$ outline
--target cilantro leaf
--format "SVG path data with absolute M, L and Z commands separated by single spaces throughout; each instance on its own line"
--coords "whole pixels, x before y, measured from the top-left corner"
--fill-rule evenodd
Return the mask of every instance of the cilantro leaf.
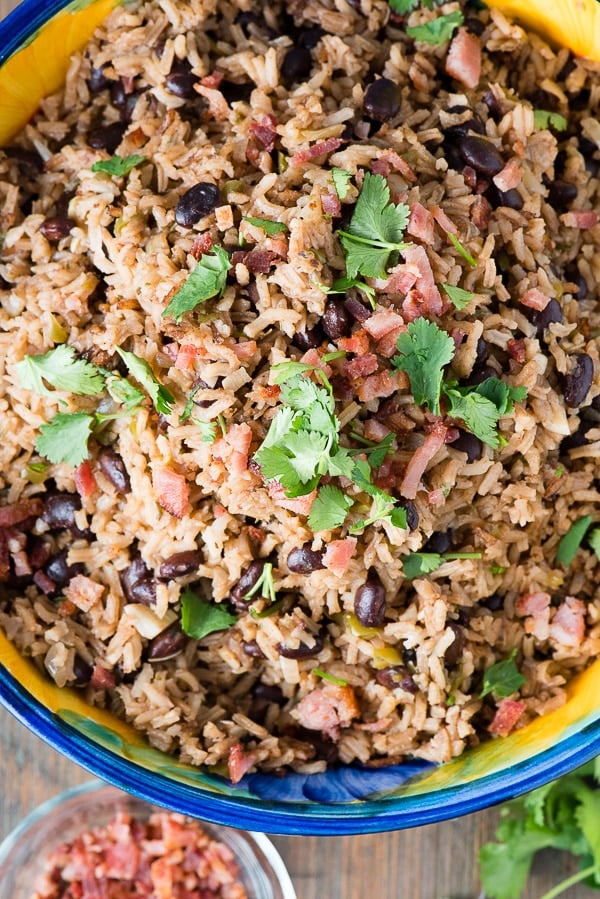
M 465 394 L 453 389 L 445 389 L 445 395 L 449 403 L 448 413 L 450 417 L 459 419 L 463 421 L 467 429 L 482 441 L 496 450 L 499 446 L 499 438 L 496 430 L 499 419 L 499 414 L 496 405 L 476 390 Z
M 217 246 L 209 253 L 205 253 L 180 289 L 172 297 L 168 305 L 162 314 L 163 317 L 172 316 L 178 324 L 184 314 L 193 310 L 200 304 L 222 293 L 226 284 L 227 274 L 231 268 L 231 264 L 228 254 L 223 248 Z
M 426 404 L 433 414 L 440 415 L 440 397 L 443 373 L 443 368 L 454 358 L 455 344 L 451 337 L 434 323 L 424 318 L 419 318 L 407 325 L 407 332 L 399 335 L 396 345 L 401 355 L 393 357 L 391 364 L 407 373 L 410 381 L 413 397 L 416 405 Z
M 211 633 L 228 629 L 237 620 L 236 616 L 232 615 L 223 607 L 203 599 L 191 590 L 185 589 L 181 596 L 181 624 L 184 632 L 194 639 L 199 640 Z
M 282 385 L 297 375 L 305 373 L 314 370 L 315 366 L 305 363 L 290 360 L 273 365 L 271 369 L 272 375 L 271 381 L 275 385 Z
M 514 402 L 522 402 L 527 396 L 527 387 L 511 387 L 501 380 L 491 376 L 479 384 L 476 389 L 479 394 L 494 403 L 500 415 L 510 414 L 513 410 L 514 406 Z
M 356 522 L 349 531 L 355 534 L 365 527 L 378 521 L 388 521 L 397 527 L 403 529 L 407 528 L 406 510 L 397 504 L 397 499 L 372 483 L 372 472 L 370 463 L 360 459 L 355 462 L 352 478 L 357 486 L 374 500 L 370 517 Z
M 332 170 L 332 178 L 335 190 L 339 199 L 344 201 L 349 191 L 349 184 L 352 177 L 352 173 L 344 169 L 333 167 Z
M 414 552 L 402 557 L 403 574 L 406 578 L 411 579 L 425 575 L 434 571 L 442 565 L 444 561 L 443 555 L 436 553 L 430 553 Z
M 52 392 L 45 385 L 44 381 L 56 388 L 80 395 L 96 395 L 104 391 L 104 378 L 95 365 L 77 357 L 74 347 L 62 344 L 44 354 L 38 355 L 26 355 L 15 367 L 21 386 L 45 396 L 53 396 Z
M 566 130 L 568 126 L 568 120 L 558 113 L 540 109 L 534 109 L 534 125 L 536 129 L 543 130 L 547 129 L 551 127 L 556 131 L 562 132 Z
M 135 354 L 116 347 L 116 351 L 126 364 L 131 374 L 144 388 L 152 400 L 155 408 L 157 412 L 167 415 L 172 411 L 172 406 L 175 401 L 173 396 L 166 387 L 162 386 L 156 378 L 149 365 L 146 361 Z
M 194 424 L 199 428 L 201 440 L 202 443 L 211 444 L 215 442 L 217 431 L 217 426 L 216 422 L 207 422 L 197 419 L 193 419 Z
M 521 688 L 526 681 L 526 679 L 519 671 L 514 660 L 517 652 L 515 647 L 507 659 L 496 663 L 484 672 L 483 686 L 480 696 L 482 698 L 491 693 L 500 698 L 506 698 Z
M 288 226 L 282 222 L 278 222 L 266 219 L 248 216 L 243 216 L 243 220 L 248 222 L 250 224 L 260 228 L 268 235 L 273 236 L 288 230 Z
M 330 293 L 343 293 L 352 288 L 356 288 L 362 291 L 366 296 L 373 309 L 377 306 L 375 298 L 376 290 L 364 281 L 357 278 L 352 278 L 345 276 L 335 280 L 332 286 L 327 292 Z
M 600 560 L 600 528 L 596 528 L 588 535 L 588 543 L 590 547 L 594 552 Z
M 382 465 L 387 455 L 393 452 L 394 434 L 390 433 L 383 438 L 379 443 L 369 440 L 359 433 L 350 432 L 353 439 L 364 445 L 360 450 L 353 450 L 352 453 L 363 453 L 368 456 L 369 464 L 372 469 L 377 469 Z
M 109 394 L 114 401 L 123 405 L 128 412 L 132 412 L 142 404 L 146 395 L 126 379 L 111 373 L 107 376 L 106 384 L 106 388 Z
M 36 451 L 53 463 L 63 462 L 75 468 L 88 457 L 88 441 L 95 420 L 93 415 L 85 413 L 57 413 L 48 423 L 41 425 L 40 430 L 35 446 Z
M 339 488 L 328 484 L 320 488 L 317 496 L 312 504 L 308 519 L 309 527 L 315 532 L 333 529 L 342 525 L 354 501 Z
M 460 287 L 447 284 L 443 284 L 443 289 L 456 309 L 460 311 L 470 304 L 474 297 L 473 293 Z
M 508 842 L 498 843 L 489 842 L 482 847 L 479 853 L 480 876 L 486 895 L 493 899 L 520 899 L 523 892 L 535 853 L 540 850 L 552 846 L 552 837 L 544 832 L 528 831 L 522 825 L 513 838 Z
M 586 515 L 573 523 L 560 541 L 556 555 L 556 563 L 568 566 L 572 563 L 579 548 L 593 520 L 593 515 Z
M 389 5 L 392 10 L 399 15 L 405 15 L 415 9 L 419 4 L 420 0 L 389 0 Z
M 456 28 L 460 26 L 464 21 L 464 16 L 459 10 L 454 12 L 440 16 L 425 24 L 406 28 L 406 33 L 415 40 L 424 42 L 430 45 L 438 45 L 447 41 L 451 38 Z
M 448 232 L 447 235 L 448 238 L 452 244 L 462 257 L 473 267 L 477 267 L 477 261 L 466 249 L 452 232 Z
M 123 158 L 116 154 L 107 160 L 97 162 L 92 165 L 91 172 L 104 172 L 114 176 L 123 176 L 127 174 L 134 168 L 144 162 L 147 158 L 142 155 L 134 154 Z

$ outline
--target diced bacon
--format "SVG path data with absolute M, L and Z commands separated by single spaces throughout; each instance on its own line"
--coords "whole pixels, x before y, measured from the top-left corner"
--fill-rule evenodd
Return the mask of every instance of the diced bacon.
M 519 300 L 520 303 L 537 311 L 543 311 L 550 301 L 550 297 L 546 296 L 539 288 L 530 288 Z
M 317 495 L 317 489 L 308 494 L 293 498 L 288 498 L 285 493 L 284 489 L 278 481 L 270 481 L 267 486 L 270 497 L 279 506 L 296 514 L 305 515 L 309 515 L 313 502 Z
M 442 312 L 442 301 L 440 293 L 435 283 L 434 275 L 426 252 L 423 246 L 416 245 L 411 245 L 402 251 L 407 265 L 413 265 L 419 270 L 419 275 L 417 279 L 416 286 L 423 298 L 426 310 L 431 314 L 438 315 Z
M 288 245 L 287 238 L 283 236 L 268 236 L 266 240 L 266 246 L 269 251 L 275 254 L 275 256 L 284 260 L 287 259 L 289 246 Z
M 526 347 L 524 339 L 510 339 L 507 343 L 507 350 L 509 354 L 514 360 L 520 364 L 523 364 L 526 360 Z
M 340 200 L 337 194 L 327 193 L 321 194 L 321 203 L 324 215 L 339 216 L 341 213 L 341 205 Z
M 249 340 L 247 341 L 243 341 L 234 344 L 232 348 L 236 356 L 241 362 L 249 359 L 257 352 L 257 344 L 255 340 Z
M 336 150 L 342 145 L 343 141 L 339 138 L 329 138 L 312 145 L 309 149 L 296 153 L 290 158 L 290 167 L 297 167 L 303 164 L 319 157 L 328 155 Z
M 372 418 L 366 421 L 364 425 L 364 436 L 369 440 L 380 442 L 390 433 L 390 429 L 384 424 L 376 419 Z
M 265 274 L 269 272 L 274 263 L 277 258 L 277 254 L 270 250 L 255 248 L 244 254 L 243 262 L 251 273 L 261 273 Z
M 215 120 L 220 121 L 226 120 L 229 116 L 230 110 L 226 100 L 222 93 L 217 89 L 206 87 L 201 83 L 194 84 L 194 90 L 206 99 L 211 114 Z
M 582 601 L 572 596 L 567 596 L 558 608 L 552 620 L 550 627 L 550 637 L 558 643 L 564 646 L 574 648 L 579 646 L 583 640 L 585 631 L 585 618 L 586 606 Z
M 169 859 L 164 856 L 153 861 L 150 867 L 153 891 L 152 892 L 153 899 L 172 899 L 174 892 L 174 869 Z
M 397 340 L 400 334 L 407 331 L 407 327 L 405 323 L 392 330 L 379 340 L 376 345 L 376 352 L 381 356 L 388 358 L 394 356 L 397 352 Z
M 74 475 L 75 487 L 80 496 L 85 500 L 92 496 L 96 488 L 96 483 L 89 459 L 85 461 L 75 468 Z
M 337 342 L 338 348 L 352 354 L 360 355 L 364 355 L 369 352 L 369 345 L 370 347 L 369 336 L 364 328 L 352 333 L 351 337 L 342 337 Z
M 465 332 L 459 328 L 453 328 L 450 333 L 450 335 L 455 345 L 455 349 L 458 350 L 462 343 L 465 336 Z
M 42 499 L 36 498 L 18 503 L 6 505 L 0 507 L 0 528 L 4 528 L 11 527 L 24 521 L 30 518 L 36 518 L 40 516 L 43 508 Z
M 251 753 L 245 753 L 241 743 L 237 743 L 230 747 L 228 758 L 228 770 L 230 779 L 234 784 L 239 782 L 244 776 L 256 764 L 256 755 Z
M 190 251 L 192 256 L 199 260 L 204 254 L 209 253 L 213 245 L 213 240 L 211 235 L 208 231 L 195 238 Z
M 417 182 L 416 176 L 412 168 L 396 151 L 389 149 L 382 151 L 379 157 L 371 162 L 371 171 L 376 174 L 380 174 L 387 178 L 392 170 L 398 171 L 405 179 L 411 183 Z
M 358 356 L 351 360 L 346 361 L 343 366 L 345 375 L 351 380 L 361 377 L 365 377 L 372 374 L 377 371 L 378 365 L 378 358 L 373 354 L 369 353 L 363 356 Z
M 180 370 L 187 371 L 193 370 L 195 361 L 200 352 L 198 347 L 190 344 L 183 344 L 178 347 L 177 356 L 175 362 L 175 368 Z
M 407 322 L 412 322 L 426 314 L 427 310 L 425 300 L 421 292 L 417 289 L 411 289 L 402 304 L 403 319 Z
M 415 451 L 408 464 L 400 489 L 401 495 L 408 499 L 415 499 L 420 485 L 421 479 L 429 464 L 445 443 L 448 431 L 447 426 L 437 422 L 425 439 L 424 444 Z
M 52 595 L 56 590 L 56 583 L 41 569 L 35 572 L 33 576 L 33 581 L 40 590 L 46 595 Z
M 549 594 L 541 591 L 534 592 L 522 595 L 516 602 L 515 607 L 516 614 L 520 616 L 538 616 L 545 612 L 550 606 L 551 598 Z
M 317 349 L 311 348 L 304 353 L 301 358 L 301 361 L 306 364 L 312 366 L 319 366 L 321 359 L 320 355 Z
M 457 227 L 441 208 L 440 206 L 435 205 L 431 207 L 431 212 L 435 220 L 442 230 L 447 234 L 452 234 L 457 235 L 458 231 Z
M 105 589 L 103 585 L 99 584 L 88 577 L 83 575 L 77 575 L 71 579 L 68 585 L 64 590 L 65 596 L 77 606 L 82 611 L 87 612 L 100 601 Z
M 416 202 L 411 208 L 407 230 L 410 235 L 422 241 L 427 244 L 431 244 L 434 238 L 434 219 L 431 213 L 421 203 Z
M 390 270 L 388 279 L 379 286 L 376 281 L 376 286 L 390 294 L 397 293 L 406 294 L 416 283 L 420 274 L 420 270 L 416 265 L 412 264 L 401 263 Z
M 189 506 L 189 484 L 184 476 L 165 467 L 160 467 L 153 470 L 153 486 L 158 504 L 170 514 L 178 518 L 183 518 Z
M 97 689 L 101 689 L 114 688 L 116 684 L 114 673 L 97 664 L 93 668 L 92 676 L 90 682 L 91 686 Z
M 348 686 L 340 686 L 332 684 L 326 684 L 325 686 L 315 689 L 301 700 L 296 709 L 301 726 L 311 730 L 317 730 L 334 740 L 339 739 L 341 728 L 349 726 L 354 718 L 360 716 L 360 710 L 353 689 Z
M 165 344 L 162 351 L 170 360 L 174 365 L 176 360 L 179 349 L 179 345 L 174 342 L 173 343 Z
M 322 560 L 325 567 L 339 577 L 344 574 L 356 549 L 357 539 L 353 537 L 346 538 L 332 541 L 328 544 Z
M 224 73 L 216 71 L 200 79 L 200 84 L 208 88 L 218 88 L 223 80 L 224 76 Z
M 493 182 L 499 190 L 504 192 L 516 188 L 520 183 L 522 179 L 522 171 L 518 160 L 513 158 L 509 161 L 499 173 L 492 178 Z
M 445 67 L 446 73 L 457 80 L 467 88 L 473 89 L 478 86 L 481 75 L 481 44 L 477 36 L 464 28 L 460 28 L 450 44 L 447 55 Z
M 228 470 L 231 474 L 238 476 L 244 473 L 248 467 L 248 455 L 253 436 L 250 426 L 246 423 L 230 425 L 225 436 L 214 443 L 212 449 L 213 457 L 225 463 Z
M 515 727 L 525 710 L 526 706 L 525 702 L 507 699 L 503 699 L 498 704 L 495 716 L 488 728 L 489 732 L 505 738 Z
M 277 119 L 271 115 L 263 115 L 260 119 L 250 124 L 250 130 L 258 142 L 265 151 L 271 153 L 275 147 L 275 143 L 277 135 Z
M 373 315 L 365 321 L 363 327 L 375 340 L 378 340 L 390 332 L 404 326 L 404 321 L 403 317 L 390 309 L 386 309 Z
M 585 230 L 594 228 L 598 222 L 598 212 L 590 210 L 572 210 L 560 216 L 561 221 L 566 227 L 570 227 Z
M 29 577 L 32 573 L 32 569 L 27 555 L 24 550 L 18 550 L 11 553 L 12 560 L 16 577 Z
M 383 371 L 367 377 L 359 387 L 358 392 L 358 397 L 361 402 L 368 402 L 373 399 L 391 396 L 394 392 L 407 386 L 408 380 L 404 372 L 395 372 Z
M 140 860 L 140 849 L 130 838 L 127 843 L 115 843 L 109 846 L 105 851 L 104 863 L 105 867 L 105 877 L 116 880 L 133 880 L 137 873 Z

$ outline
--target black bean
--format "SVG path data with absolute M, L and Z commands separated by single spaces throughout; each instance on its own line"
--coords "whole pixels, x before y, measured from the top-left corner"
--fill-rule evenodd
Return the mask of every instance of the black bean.
M 564 399 L 567 406 L 571 408 L 576 408 L 584 401 L 591 386 L 594 373 L 594 366 L 591 358 L 587 353 L 575 354 L 575 365 L 572 371 L 565 376 L 563 389 Z
M 413 501 L 405 498 L 400 498 L 397 503 L 406 511 L 406 519 L 408 528 L 412 532 L 418 529 L 420 519 L 418 511 Z
M 344 301 L 344 309 L 358 322 L 362 323 L 372 316 L 373 311 L 366 306 L 355 296 L 349 294 Z
M 494 145 L 481 137 L 476 135 L 469 134 L 462 137 L 459 142 L 459 148 L 464 161 L 482 174 L 491 177 L 499 173 L 504 166 L 504 161 L 502 155 Z
M 156 582 L 141 557 L 136 557 L 128 567 L 121 572 L 120 577 L 122 588 L 128 601 L 132 603 L 139 603 L 147 605 L 152 605 L 156 600 Z
M 476 436 L 466 431 L 459 430 L 459 437 L 450 444 L 452 448 L 467 454 L 467 462 L 471 463 L 481 458 L 483 450 L 483 444 Z
M 501 191 L 492 184 L 485 195 L 494 208 L 505 206 L 519 212 L 523 206 L 523 200 L 519 192 L 515 189 L 511 189 L 507 191 Z
M 443 554 L 451 549 L 452 545 L 452 531 L 450 530 L 443 532 L 434 532 L 422 547 L 422 552 Z
M 446 144 L 457 144 L 460 146 L 461 141 L 471 132 L 478 134 L 485 134 L 485 126 L 479 116 L 473 115 L 471 118 L 461 123 L 450 125 L 444 129 L 444 138 Z M 448 111 L 451 112 L 458 112 L 458 109 Z
M 310 50 L 316 47 L 324 35 L 326 33 L 318 26 L 313 27 L 302 30 L 299 35 L 297 41 L 298 46 Z
M 36 178 L 44 169 L 44 163 L 37 152 L 16 146 L 7 146 L 4 149 L 8 159 L 14 161 L 17 165 L 21 173 L 27 178 Z
M 564 272 L 565 279 L 577 286 L 573 291 L 575 298 L 579 301 L 586 299 L 588 294 L 588 286 L 585 279 L 579 270 L 578 265 L 574 261 L 566 266 Z
M 410 668 L 415 668 L 417 661 L 417 655 L 415 649 L 404 646 L 402 649 L 402 658 L 405 666 L 407 666 Z
M 69 565 L 67 560 L 69 548 L 65 548 L 56 554 L 50 557 L 44 568 L 46 575 L 55 583 L 57 587 L 65 587 L 70 581 L 74 577 L 85 573 L 85 567 L 80 563 L 76 563 Z
M 322 327 L 318 323 L 315 327 L 306 331 L 297 332 L 294 337 L 292 342 L 301 350 L 306 351 L 320 346 L 324 339 L 324 335 Z
M 478 340 L 476 348 L 476 354 L 475 365 L 480 365 L 484 364 L 487 360 L 489 355 L 489 350 L 488 345 L 484 338 L 480 337 Z
M 101 449 L 98 458 L 101 471 L 119 493 L 125 494 L 130 492 L 131 488 L 130 479 L 122 457 L 116 451 L 109 447 Z
M 181 196 L 175 208 L 175 221 L 183 227 L 189 228 L 213 211 L 221 202 L 221 195 L 217 186 L 208 182 L 199 182 Z
M 83 687 L 88 685 L 92 677 L 93 669 L 79 654 L 76 654 L 73 662 L 74 686 Z
M 386 608 L 386 599 L 385 590 L 375 569 L 371 568 L 368 573 L 367 580 L 356 592 L 354 600 L 354 611 L 359 623 L 365 627 L 379 627 L 384 623 Z
M 285 705 L 286 699 L 281 688 L 275 684 L 267 684 L 260 681 L 253 686 L 251 691 L 254 698 L 270 703 L 275 703 L 279 705 Z
M 278 643 L 276 648 L 280 655 L 286 658 L 300 660 L 312 657 L 319 654 L 323 647 L 323 640 L 321 636 L 317 634 L 314 637 L 314 645 L 310 646 L 302 643 L 296 648 L 292 648 L 283 643 Z
M 391 666 L 376 671 L 375 677 L 378 683 L 390 689 L 394 689 L 399 688 L 414 695 L 418 692 L 418 688 L 414 681 L 410 670 L 402 666 Z
M 309 50 L 301 46 L 296 46 L 287 51 L 282 62 L 280 73 L 282 82 L 288 87 L 295 83 L 302 83 L 309 77 L 312 66 L 312 58 Z
M 287 566 L 289 570 L 295 573 L 307 574 L 325 567 L 323 563 L 323 551 L 313 551 L 310 547 L 310 543 L 307 543 L 302 546 L 294 549 L 290 552 L 287 558 Z
M 247 568 L 242 573 L 240 578 L 230 591 L 230 598 L 234 605 L 238 609 L 245 609 L 248 603 L 243 599 L 252 589 L 262 575 L 265 564 L 263 560 L 255 560 L 249 564 Z
M 90 92 L 94 94 L 98 93 L 107 88 L 108 88 L 111 82 L 104 73 L 104 67 L 91 67 L 91 68 L 90 76 L 87 82 Z
M 191 574 L 197 571 L 202 561 L 202 554 L 199 549 L 179 552 L 174 554 L 161 563 L 159 570 L 159 578 L 168 580 Z
M 481 383 L 491 377 L 497 377 L 497 371 L 488 365 L 478 366 L 477 364 L 473 369 L 469 377 L 461 380 L 461 386 L 473 386 Z
M 400 110 L 401 102 L 401 89 L 395 82 L 387 78 L 379 78 L 367 86 L 365 93 L 363 107 L 364 114 L 377 122 L 385 122 L 395 117 Z
M 173 658 L 181 653 L 185 647 L 188 641 L 188 637 L 182 630 L 179 622 L 175 622 L 152 639 L 149 643 L 146 652 L 148 660 L 156 662 L 163 661 Z
M 74 537 L 84 539 L 91 539 L 93 535 L 89 529 L 82 530 L 75 524 L 75 515 L 82 507 L 80 495 L 64 493 L 51 495 L 44 502 L 44 507 L 41 517 L 51 530 L 69 530 Z
M 477 36 L 481 36 L 485 28 L 485 24 L 478 18 L 474 16 L 470 16 L 465 18 L 464 25 L 469 31 Z
M 39 230 L 49 241 L 57 241 L 68 236 L 75 225 L 73 220 L 65 216 L 56 216 L 44 220 L 41 225 Z
M 500 611 L 504 606 L 504 599 L 499 593 L 495 593 L 482 601 L 481 604 L 491 611 Z
M 550 184 L 548 195 L 548 201 L 555 207 L 559 209 L 564 209 L 572 202 L 576 199 L 578 192 L 577 186 L 571 183 L 560 180 L 555 180 Z
M 444 661 L 447 668 L 454 668 L 461 659 L 465 644 L 465 637 L 463 628 L 458 624 L 454 622 L 448 622 L 446 626 L 454 632 L 454 640 L 447 648 L 444 654 Z
M 88 142 L 91 147 L 95 149 L 105 149 L 109 154 L 114 154 L 120 144 L 127 127 L 127 122 L 116 122 L 95 129 L 88 134 Z
M 241 645 L 244 652 L 249 656 L 253 658 L 261 658 L 261 659 L 266 657 L 264 653 L 255 639 L 250 641 L 243 641 Z
M 334 341 L 349 334 L 351 326 L 351 321 L 350 316 L 343 305 L 339 302 L 334 300 L 329 300 L 326 305 L 322 321 L 322 326 L 325 333 L 328 338 Z
M 254 87 L 251 82 L 233 82 L 225 79 L 219 84 L 219 89 L 229 105 L 235 102 L 249 102 Z
M 198 82 L 198 77 L 191 72 L 179 71 L 173 71 L 166 76 L 166 86 L 169 91 L 176 96 L 182 99 L 191 99 L 199 96 L 194 89 L 194 84 Z
M 540 310 L 532 310 L 529 315 L 530 321 L 537 327 L 537 336 L 541 337 L 545 329 L 552 323 L 559 323 L 563 322 L 563 313 L 560 305 L 555 298 L 551 298 L 544 309 Z
M 482 99 L 488 108 L 491 116 L 496 120 L 497 120 L 503 116 L 503 110 L 495 93 L 490 88 L 484 95 Z
M 122 80 L 120 79 L 112 82 L 110 88 L 111 104 L 121 111 L 126 106 L 127 95 Z

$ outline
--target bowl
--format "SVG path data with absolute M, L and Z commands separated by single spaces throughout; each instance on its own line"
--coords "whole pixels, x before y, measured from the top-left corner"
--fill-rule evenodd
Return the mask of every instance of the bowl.
M 147 820 L 151 813 L 161 810 L 99 781 L 92 781 L 68 790 L 45 802 L 32 811 L 5 839 L 0 846 L 0 882 L 12 899 L 31 899 L 47 858 L 61 845 L 73 839 L 85 831 L 106 825 L 112 820 L 117 812 L 127 812 L 139 820 Z M 201 822 L 202 829 L 213 839 L 225 844 L 233 851 L 239 871 L 239 879 L 247 889 L 248 899 L 296 899 L 296 894 L 282 859 L 269 839 L 260 833 L 250 833 L 227 827 Z
M 486 807 L 530 790 L 586 762 L 600 751 L 600 661 L 570 683 L 566 705 L 502 739 L 490 741 L 439 767 L 418 761 L 382 768 L 346 766 L 311 775 L 291 774 L 283 778 L 266 774 L 247 774 L 236 786 L 217 773 L 186 765 L 149 745 L 140 734 L 105 710 L 89 707 L 77 691 L 54 686 L 0 634 L 0 698 L 4 705 L 26 726 L 59 751 L 94 774 L 147 801 L 209 821 L 275 833 L 336 835 L 396 830 L 448 819 Z M 0 144 L 8 142 L 36 108 L 40 98 L 60 85 L 66 73 L 68 53 L 82 46 L 96 25 L 116 3 L 112 0 L 94 0 L 71 2 L 26 0 L 0 26 Z

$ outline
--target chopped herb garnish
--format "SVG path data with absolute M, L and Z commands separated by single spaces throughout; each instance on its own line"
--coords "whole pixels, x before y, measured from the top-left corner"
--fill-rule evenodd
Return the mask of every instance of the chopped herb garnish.
M 144 388 L 152 400 L 157 412 L 167 415 L 171 412 L 173 403 L 175 402 L 174 398 L 167 388 L 161 385 L 156 378 L 149 365 L 145 360 L 135 354 L 116 347 L 116 351 L 126 364 L 131 374 Z
M 574 522 L 560 541 L 556 555 L 556 562 L 568 566 L 571 564 L 586 534 L 592 523 L 593 518 L 592 515 L 587 515 Z
M 109 394 L 114 401 L 124 405 L 128 412 L 132 412 L 139 408 L 145 399 L 145 394 L 132 384 L 126 379 L 111 373 L 107 375 L 106 384 L 106 388 Z
M 271 616 L 277 612 L 282 606 L 284 602 L 284 598 L 282 598 L 269 605 L 263 610 L 259 612 L 251 605 L 248 610 L 252 618 L 256 620 L 260 620 Z
M 514 660 L 517 652 L 515 647 L 508 658 L 493 665 L 484 673 L 483 686 L 480 696 L 482 698 L 491 693 L 500 698 L 506 698 L 520 689 L 525 684 L 526 679 L 519 671 Z
M 483 442 L 495 449 L 499 448 L 499 439 L 497 431 L 497 427 L 500 415 L 495 404 L 477 391 L 477 389 L 454 389 L 450 388 L 443 391 L 448 403 L 448 415 L 453 418 L 459 419 L 464 422 L 466 428 Z
M 44 354 L 38 355 L 26 355 L 15 367 L 21 386 L 42 395 L 52 396 L 52 392 L 45 385 L 49 384 L 56 388 L 80 395 L 95 395 L 104 391 L 104 378 L 96 366 L 76 356 L 75 348 L 62 344 Z
M 75 468 L 88 457 L 88 442 L 95 420 L 93 415 L 82 413 L 57 413 L 48 423 L 41 425 L 40 432 L 35 445 L 36 451 L 53 463 L 59 463 L 63 462 Z
M 215 441 L 217 433 L 217 428 L 218 426 L 216 422 L 205 422 L 198 419 L 192 419 L 193 423 L 199 428 L 201 441 L 202 443 L 211 444 Z
M 344 201 L 349 191 L 349 185 L 352 177 L 352 173 L 346 170 L 335 167 L 332 170 L 332 178 L 335 190 L 339 199 Z
M 205 253 L 180 289 L 172 297 L 166 309 L 162 313 L 163 317 L 170 316 L 179 322 L 184 314 L 193 310 L 202 303 L 222 293 L 226 284 L 227 274 L 231 267 L 229 256 L 223 248 L 217 246 L 209 253 Z
M 474 293 L 459 287 L 447 284 L 443 284 L 443 288 L 448 297 L 456 309 L 460 311 L 466 307 L 471 302 L 474 297 Z
M 349 434 L 353 439 L 363 445 L 360 450 L 350 451 L 368 455 L 369 464 L 372 469 L 377 469 L 382 465 L 385 459 L 393 450 L 393 445 L 395 437 L 393 433 L 388 434 L 381 441 L 377 443 L 366 438 L 360 434 L 353 431 Z
M 452 232 L 448 232 L 447 235 L 448 238 L 455 248 L 466 261 L 473 267 L 477 267 L 477 261 L 466 249 Z
M 344 679 L 336 677 L 326 672 L 319 668 L 313 668 L 312 672 L 315 676 L 339 686 L 347 686 L 347 681 Z
M 288 226 L 282 222 L 278 222 L 266 219 L 248 216 L 243 216 L 243 220 L 254 226 L 261 228 L 267 235 L 273 236 L 288 230 Z
M 428 574 L 436 570 L 447 561 L 455 560 L 470 559 L 478 560 L 482 558 L 482 553 L 478 552 L 468 553 L 444 553 L 444 554 L 421 552 L 414 552 L 402 557 L 403 569 L 403 573 L 406 578 L 411 579 Z
M 91 168 L 91 172 L 104 172 L 114 176 L 123 176 L 129 173 L 131 170 L 145 161 L 146 157 L 142 155 L 134 154 L 123 158 L 116 155 L 107 160 L 99 161 L 93 164 Z
M 556 131 L 561 132 L 566 130 L 568 126 L 568 122 L 566 118 L 558 113 L 540 109 L 534 109 L 534 124 L 536 129 L 543 130 L 547 129 L 551 127 Z
M 227 433 L 227 428 L 225 419 L 222 413 L 217 416 L 217 422 L 219 427 L 221 431 L 222 437 L 225 437 Z
M 364 293 L 373 309 L 376 307 L 376 299 L 375 301 L 376 290 L 364 281 L 358 278 L 350 278 L 345 276 L 335 280 L 331 288 L 325 288 L 325 292 L 330 293 L 345 293 L 352 288 L 356 288 Z
M 405 15 L 415 9 L 419 4 L 420 0 L 389 0 L 389 5 L 392 10 L 399 15 Z
M 453 358 L 455 351 L 455 344 L 451 337 L 434 323 L 422 317 L 408 324 L 406 333 L 400 334 L 397 341 L 397 347 L 401 355 L 393 357 L 392 364 L 397 368 L 405 371 L 408 375 L 414 400 L 417 405 L 426 404 L 433 414 L 440 415 L 440 396 L 444 368 Z
M 181 625 L 184 633 L 196 640 L 200 640 L 211 633 L 227 629 L 236 622 L 237 618 L 231 614 L 222 606 L 203 599 L 191 590 L 185 589 L 181 596 Z
M 508 569 L 504 566 L 494 564 L 490 566 L 490 571 L 492 575 L 497 576 L 505 574 Z
M 383 176 L 367 172 L 347 231 L 340 231 L 339 235 L 346 258 L 347 279 L 355 279 L 360 273 L 363 277 L 386 278 L 386 270 L 392 256 L 396 257 L 398 251 L 408 246 L 401 240 L 408 221 L 410 209 L 406 204 L 395 205 L 391 202 L 389 186 Z
M 264 599 L 268 599 L 271 604 L 276 602 L 276 595 L 273 577 L 273 567 L 272 563 L 265 563 L 261 575 L 253 586 L 243 597 L 244 600 L 248 600 L 258 594 Z
M 179 418 L 179 423 L 184 423 L 190 419 L 194 406 L 194 399 L 199 390 L 202 388 L 202 384 L 198 383 L 191 391 L 187 399 L 184 409 Z
M 352 498 L 347 495 L 338 487 L 328 484 L 320 488 L 317 496 L 312 503 L 308 519 L 309 527 L 316 533 L 320 531 L 330 530 L 342 525 L 353 502 Z
M 356 485 L 373 499 L 372 515 L 367 519 L 362 519 L 356 522 L 350 529 L 350 533 L 357 533 L 365 527 L 378 521 L 386 521 L 399 528 L 403 529 L 407 528 L 406 510 L 397 504 L 397 500 L 392 496 L 372 483 L 371 476 L 371 467 L 369 463 L 363 460 L 357 460 L 352 474 L 352 478 Z
M 427 23 L 420 25 L 406 28 L 406 33 L 416 41 L 421 41 L 431 45 L 438 45 L 447 41 L 451 38 L 454 32 L 464 21 L 464 17 L 461 11 L 457 11 L 444 15 L 440 16 Z
M 590 547 L 594 552 L 599 560 L 600 558 L 600 528 L 596 528 L 592 531 L 591 531 L 588 537 L 588 543 Z

